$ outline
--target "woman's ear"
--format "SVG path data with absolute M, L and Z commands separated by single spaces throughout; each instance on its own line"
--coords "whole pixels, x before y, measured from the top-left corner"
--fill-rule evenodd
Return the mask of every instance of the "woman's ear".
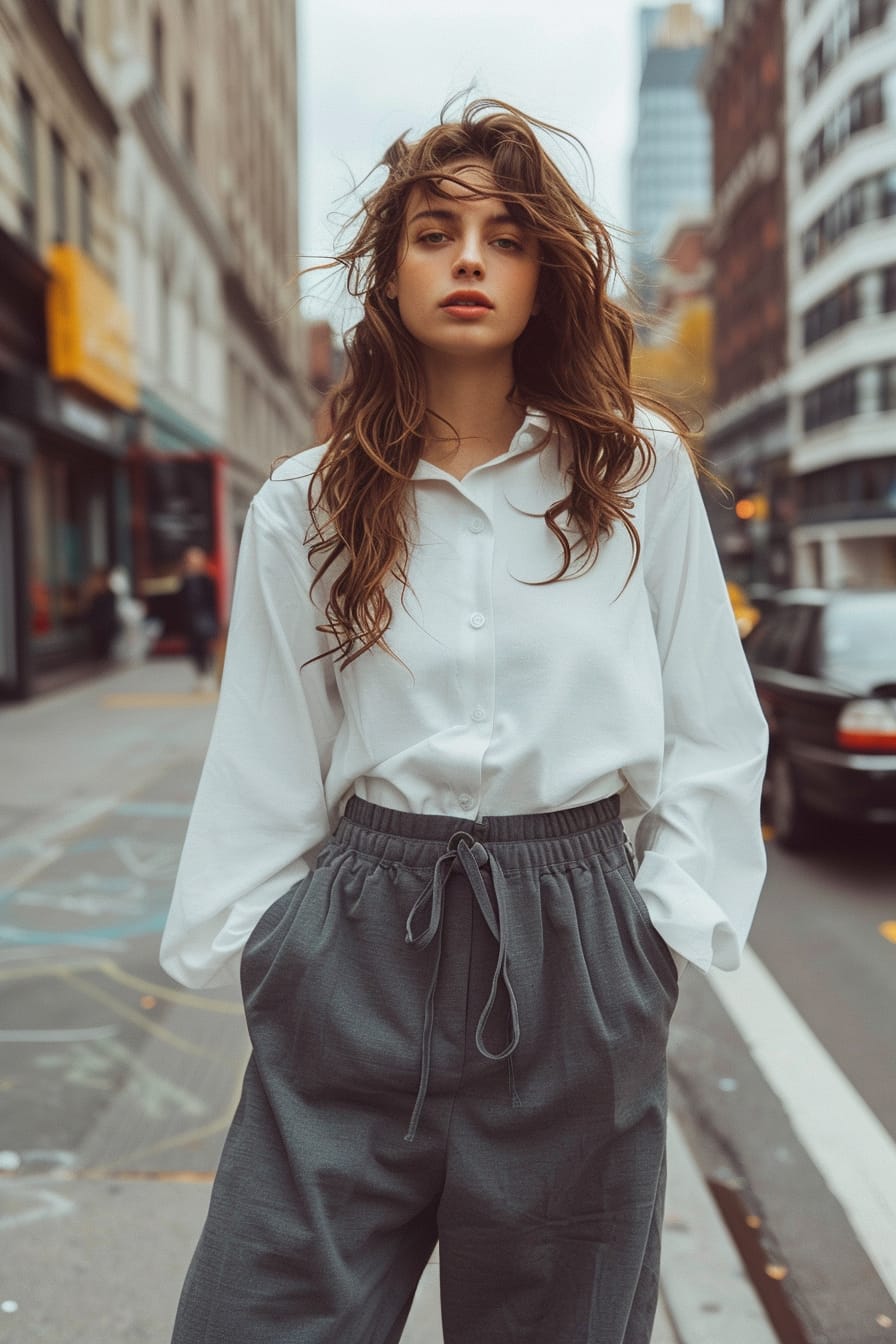
M 386 282 L 385 293 L 388 298 L 393 300 L 397 298 L 397 283 L 394 278 Z

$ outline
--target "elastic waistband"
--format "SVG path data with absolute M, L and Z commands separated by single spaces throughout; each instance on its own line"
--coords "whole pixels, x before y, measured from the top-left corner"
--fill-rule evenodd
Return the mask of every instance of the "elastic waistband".
M 349 799 L 336 830 L 337 840 L 383 859 L 405 857 L 405 861 L 412 861 L 408 851 L 418 851 L 412 858 L 422 864 L 429 862 L 457 836 L 462 835 L 492 847 L 520 847 L 532 858 L 538 857 L 545 861 L 560 854 L 574 858 L 609 849 L 621 843 L 623 837 L 618 794 L 588 804 L 556 811 L 528 814 L 486 816 L 476 821 L 463 817 L 409 813 L 371 803 L 354 796 Z

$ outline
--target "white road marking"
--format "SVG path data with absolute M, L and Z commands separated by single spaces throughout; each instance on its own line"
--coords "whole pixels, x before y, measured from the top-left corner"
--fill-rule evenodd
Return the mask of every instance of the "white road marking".
M 734 974 L 712 970 L 708 979 L 739 1031 L 766 1080 L 780 1100 L 799 1139 L 843 1209 L 857 1237 L 892 1297 L 896 1295 L 896 1145 L 882 1124 L 809 1027 L 757 956 L 747 947 L 740 970 Z

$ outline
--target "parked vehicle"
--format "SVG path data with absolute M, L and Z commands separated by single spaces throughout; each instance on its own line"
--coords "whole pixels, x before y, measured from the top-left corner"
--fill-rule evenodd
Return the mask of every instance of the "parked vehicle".
M 822 834 L 824 816 L 896 825 L 896 590 L 810 590 L 783 591 L 744 644 L 771 735 L 766 781 L 766 807 L 778 841 L 789 848 L 807 848 Z

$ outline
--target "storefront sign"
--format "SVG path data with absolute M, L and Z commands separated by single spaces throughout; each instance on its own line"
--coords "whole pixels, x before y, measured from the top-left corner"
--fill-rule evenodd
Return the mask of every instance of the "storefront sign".
M 98 394 L 115 405 L 127 409 L 135 409 L 138 401 L 136 365 L 129 314 L 120 301 L 113 286 L 87 257 L 71 244 L 61 244 L 51 248 L 48 259 L 51 276 L 47 297 L 47 322 L 50 371 L 55 379 L 70 381 Z

